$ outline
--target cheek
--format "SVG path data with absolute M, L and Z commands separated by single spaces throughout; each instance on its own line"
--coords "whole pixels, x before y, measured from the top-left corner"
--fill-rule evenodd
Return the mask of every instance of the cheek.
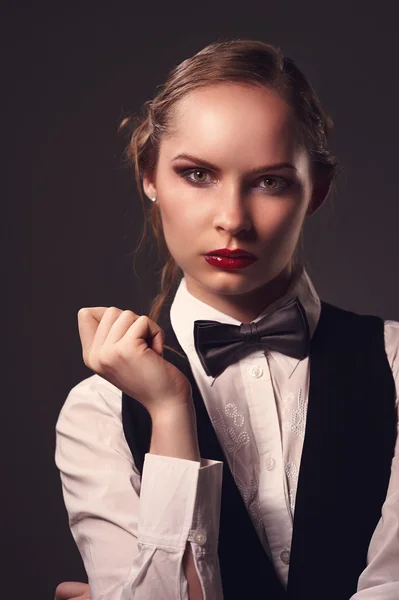
M 160 208 L 165 234 L 169 231 L 179 235 L 181 237 L 189 235 L 191 232 L 196 231 L 200 228 L 204 215 L 203 204 L 201 209 L 201 203 L 194 193 L 190 194 L 186 187 L 184 190 L 181 185 L 175 183 L 174 185 L 166 185 L 162 187 L 163 191 L 160 200 Z
M 198 216 L 191 205 L 188 204 L 181 201 L 175 201 L 168 202 L 163 199 L 161 209 L 162 220 L 164 229 L 180 236 L 186 235 L 195 228 L 198 229 Z
M 200 233 L 204 228 L 199 211 L 195 209 L 196 205 L 192 202 L 187 201 L 172 190 L 168 190 L 168 194 L 163 193 L 159 208 L 160 206 L 162 224 L 165 240 L 170 252 L 177 262 L 181 262 L 189 249 L 193 247 L 193 241 L 200 237 Z
M 281 198 L 275 202 L 268 202 L 259 212 L 257 221 L 259 225 L 259 233 L 262 238 L 264 236 L 274 238 L 279 238 L 287 236 L 294 236 L 300 229 L 302 225 L 306 209 L 306 205 L 297 198 Z

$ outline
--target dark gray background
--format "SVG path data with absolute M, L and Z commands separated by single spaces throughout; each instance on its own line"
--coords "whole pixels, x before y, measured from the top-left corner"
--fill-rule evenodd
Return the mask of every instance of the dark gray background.
M 336 124 L 330 145 L 346 169 L 325 206 L 305 223 L 305 243 L 309 273 L 322 298 L 349 309 L 399 321 L 399 287 L 397 274 L 399 195 L 397 157 L 399 89 L 396 3 L 305 2 L 247 2 L 167 3 L 158 8 L 152 3 L 87 3 L 19 4 L 1 9 L 1 115 L 4 176 L 2 180 L 4 287 L 8 306 L 3 313 L 6 332 L 4 377 L 9 389 L 4 389 L 2 441 L 3 552 L 6 558 L 2 597 L 52 600 L 55 587 L 61 580 L 86 580 L 82 563 L 68 526 L 58 473 L 54 463 L 55 423 L 67 393 L 78 381 L 92 374 L 82 361 L 76 314 L 81 306 L 112 305 L 141 312 L 157 291 L 157 273 L 161 265 L 153 254 L 138 280 L 133 273 L 132 254 L 141 233 L 141 210 L 132 174 L 121 166 L 122 140 L 115 135 L 123 110 L 138 110 L 142 102 L 153 95 L 171 67 L 212 41 L 228 37 L 254 38 L 279 45 L 309 77 Z

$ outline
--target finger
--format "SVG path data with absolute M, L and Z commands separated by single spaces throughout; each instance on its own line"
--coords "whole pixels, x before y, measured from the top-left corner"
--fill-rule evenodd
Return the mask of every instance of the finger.
M 55 593 L 55 600 L 67 600 L 81 596 L 83 596 L 83 598 L 86 593 L 86 597 L 90 597 L 90 589 L 88 583 L 78 582 L 63 582 L 57 586 Z
M 119 343 L 131 347 L 142 347 L 144 351 L 148 347 L 155 351 L 160 355 L 162 355 L 164 346 L 164 331 L 157 323 L 145 315 L 141 315 L 128 329 L 124 337 Z
M 130 326 L 138 319 L 140 315 L 138 315 L 132 311 L 126 310 L 120 313 L 119 317 L 115 320 L 110 329 L 108 333 L 107 342 L 116 343 L 121 340 L 126 333 Z
M 117 307 L 111 306 L 104 313 L 98 326 L 93 340 L 91 349 L 96 353 L 102 346 L 106 341 L 110 330 L 112 326 L 119 316 L 123 311 Z
M 78 326 L 79 334 L 82 346 L 84 361 L 88 357 L 97 329 L 102 318 L 108 307 L 84 307 L 79 310 L 77 315 L 78 319 Z

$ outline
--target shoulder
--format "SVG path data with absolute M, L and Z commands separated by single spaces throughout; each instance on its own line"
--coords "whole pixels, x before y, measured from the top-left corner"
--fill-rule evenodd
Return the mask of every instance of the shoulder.
M 95 374 L 84 379 L 72 387 L 68 393 L 59 414 L 56 424 L 56 442 L 57 448 L 74 448 L 76 452 L 85 453 L 90 449 L 97 454 L 105 448 L 115 451 L 132 463 L 132 456 L 124 436 L 122 423 L 121 410 L 122 391 L 99 375 Z
M 83 413 L 91 413 L 98 416 L 107 414 L 119 420 L 121 419 L 121 404 L 122 392 L 115 386 L 97 374 L 95 374 L 82 380 L 72 387 L 68 393 L 60 412 L 58 420 L 67 418 L 70 413 L 80 411 Z
M 379 315 L 359 313 L 330 303 L 322 300 L 322 305 L 332 324 L 333 327 L 337 318 L 342 326 L 354 327 L 355 332 L 362 336 L 367 338 L 368 334 L 367 323 L 383 323 L 384 339 L 384 343 L 388 361 L 392 371 L 396 386 L 399 406 L 399 321 L 393 320 L 385 320 Z

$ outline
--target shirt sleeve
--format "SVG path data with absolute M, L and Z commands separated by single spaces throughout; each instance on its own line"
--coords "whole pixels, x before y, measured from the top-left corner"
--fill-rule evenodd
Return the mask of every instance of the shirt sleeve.
M 387 355 L 395 381 L 396 389 L 396 404 L 398 411 L 398 432 L 394 455 L 391 467 L 391 474 L 386 499 L 382 508 L 381 517 L 370 541 L 367 560 L 367 566 L 358 579 L 358 590 L 349 600 L 398 600 L 399 596 L 399 321 L 385 321 L 385 344 Z
M 55 461 L 60 473 L 63 496 L 68 515 L 70 530 L 80 552 L 88 577 L 92 600 L 177 600 L 189 600 L 182 561 L 187 541 L 190 542 L 205 600 L 223 600 L 217 549 L 219 526 L 223 462 L 204 459 L 200 462 L 150 454 L 145 455 L 142 477 L 134 464 L 132 455 L 124 437 L 121 419 L 121 391 L 98 375 L 94 375 L 80 382 L 69 392 L 56 423 L 56 438 Z

